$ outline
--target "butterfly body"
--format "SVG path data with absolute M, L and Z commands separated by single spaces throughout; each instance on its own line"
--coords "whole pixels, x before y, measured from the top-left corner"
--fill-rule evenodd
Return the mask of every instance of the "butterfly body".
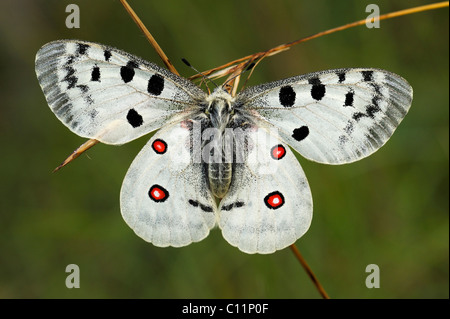
M 218 198 L 223 198 L 226 194 L 230 185 L 233 171 L 232 164 L 232 154 L 226 154 L 227 150 L 227 137 L 225 132 L 227 128 L 230 128 L 230 122 L 234 122 L 233 115 L 233 99 L 231 95 L 220 87 L 217 87 L 206 99 L 207 107 L 205 113 L 208 124 L 203 126 L 213 130 L 212 138 L 209 142 L 217 146 L 212 151 L 216 153 L 212 161 L 206 161 L 207 173 L 209 183 L 209 187 L 213 195 Z M 202 150 L 205 147 L 204 142 L 202 142 Z
M 387 71 L 371 68 L 336 69 L 312 73 L 251 87 L 233 97 L 220 86 L 208 95 L 191 82 L 149 62 L 112 47 L 84 41 L 62 40 L 45 44 L 36 55 L 36 74 L 50 108 L 67 127 L 78 135 L 108 144 L 122 144 L 159 129 L 134 160 L 124 179 L 120 196 L 122 217 L 138 236 L 157 246 L 181 247 L 204 239 L 212 228 L 219 227 L 227 241 L 246 253 L 271 253 L 292 244 L 308 230 L 312 219 L 312 195 L 305 175 L 290 147 L 308 159 L 326 164 L 345 164 L 364 158 L 379 149 L 391 136 L 408 111 L 412 101 L 412 88 L 402 77 Z

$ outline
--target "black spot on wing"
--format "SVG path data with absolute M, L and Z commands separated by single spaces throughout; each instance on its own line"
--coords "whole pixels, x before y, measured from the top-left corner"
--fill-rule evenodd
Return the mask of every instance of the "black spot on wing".
M 76 53 L 79 55 L 84 55 L 86 54 L 88 49 L 90 46 L 88 44 L 78 43 L 77 46 Z
M 77 59 L 76 56 L 72 55 L 69 55 L 67 58 L 65 65 L 65 66 L 69 66 L 73 64 L 76 60 Z
M 295 140 L 300 141 L 301 141 L 306 138 L 309 134 L 309 128 L 306 126 L 301 126 L 301 127 L 294 129 L 293 132 L 292 136 Z
M 338 72 L 337 75 L 339 79 L 338 81 L 339 83 L 343 83 L 345 81 L 346 77 L 346 73 L 344 72 Z
M 242 207 L 246 204 L 245 203 L 241 201 L 239 201 L 226 205 L 222 206 L 221 210 L 225 211 L 229 211 L 233 208 L 235 207 L 237 208 Z
M 104 57 L 106 62 L 110 62 L 109 61 L 112 55 L 111 52 L 112 51 L 106 50 L 104 52 Z
M 134 109 L 130 109 L 126 117 L 129 124 L 134 128 L 141 126 L 143 123 L 143 119 L 141 115 L 135 110 Z
M 359 121 L 361 118 L 366 116 L 366 114 L 362 112 L 356 112 L 358 113 L 354 113 L 352 117 L 355 121 Z
M 86 85 L 77 85 L 76 87 L 80 89 L 82 93 L 87 93 L 89 91 L 89 87 Z
M 381 98 L 381 96 L 379 95 L 375 95 L 372 99 L 372 104 L 377 107 L 379 107 L 379 102 Z
M 75 87 L 78 81 L 78 79 L 75 75 L 76 72 L 74 68 L 70 66 L 66 66 L 65 69 L 67 72 L 66 76 L 62 79 L 62 81 L 66 81 L 68 84 L 67 90 Z
M 161 75 L 157 74 L 155 74 L 151 76 L 148 82 L 148 86 L 147 89 L 148 93 L 152 94 L 157 96 L 161 94 L 164 88 L 164 79 Z
M 374 104 L 366 107 L 366 113 L 369 118 L 374 119 L 376 113 L 377 113 L 381 110 L 379 106 L 375 104 Z
M 226 205 L 222 206 L 221 210 L 225 211 L 229 211 L 233 208 L 234 204 L 228 204 L 230 205 Z
M 135 74 L 135 70 L 134 69 L 138 67 L 138 64 L 134 61 L 129 61 L 126 66 L 122 66 L 120 70 L 120 74 L 122 79 L 125 83 L 127 83 L 133 80 Z
M 198 207 L 199 205 L 198 201 L 195 201 L 191 199 L 190 200 L 189 198 L 188 203 L 195 207 Z
M 280 89 L 279 94 L 279 100 L 282 106 L 283 105 L 285 107 L 291 107 L 294 105 L 296 97 L 296 94 L 292 87 L 293 86 L 287 85 L 289 86 L 284 86 Z
M 91 73 L 91 81 L 101 82 L 100 81 L 100 68 L 96 65 L 95 65 L 92 70 Z
M 313 85 L 312 86 L 311 91 L 311 97 L 316 100 L 318 101 L 322 99 L 324 97 L 325 93 L 326 90 L 325 85 L 323 85 L 318 77 L 313 78 L 309 79 L 309 84 Z
M 210 206 L 204 205 L 200 203 L 199 205 L 202 211 L 203 210 L 205 212 L 213 212 L 213 208 Z
M 373 71 L 362 71 L 363 80 L 367 82 L 372 82 L 373 80 Z
M 346 93 L 345 98 L 344 106 L 353 106 L 354 98 L 354 92 L 355 91 L 351 90 L 350 91 Z
M 382 110 L 380 108 L 378 105 L 367 105 L 366 107 L 366 111 L 365 113 L 361 112 L 354 113 L 352 117 L 355 121 L 359 121 L 360 119 L 364 117 L 368 117 L 372 119 L 374 119 L 376 113 Z
M 213 212 L 213 208 L 210 206 L 202 204 L 197 201 L 191 199 L 187 201 L 190 204 L 194 207 L 200 207 L 200 209 L 206 212 Z

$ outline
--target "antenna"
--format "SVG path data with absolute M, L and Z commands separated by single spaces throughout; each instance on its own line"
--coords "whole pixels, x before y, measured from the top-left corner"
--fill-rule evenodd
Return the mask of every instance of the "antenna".
M 199 71 L 188 62 L 185 58 L 181 58 L 182 62 L 199 74 L 206 80 L 210 82 L 215 85 L 216 88 L 220 87 L 213 81 L 213 80 L 209 78 L 201 72 Z M 208 89 L 209 91 L 209 88 Z

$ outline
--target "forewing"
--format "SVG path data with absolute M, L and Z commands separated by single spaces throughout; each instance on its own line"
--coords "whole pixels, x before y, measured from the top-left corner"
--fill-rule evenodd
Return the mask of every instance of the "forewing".
M 192 133 L 188 120 L 163 128 L 154 135 L 134 160 L 126 175 L 122 186 L 120 199 L 122 216 L 135 233 L 147 241 L 161 247 L 171 246 L 178 247 L 202 240 L 208 235 L 210 229 L 215 225 L 217 208 L 214 200 L 208 189 L 201 163 L 195 163 L 191 153 L 192 147 Z
M 312 217 L 312 197 L 307 180 L 299 163 L 287 145 L 281 142 L 276 131 L 270 132 L 266 129 L 260 128 L 247 131 L 245 135 L 247 141 L 243 145 L 247 153 L 243 163 L 237 162 L 234 166 L 233 177 L 228 194 L 222 199 L 219 208 L 219 226 L 222 230 L 224 238 L 232 245 L 247 253 L 256 253 L 267 254 L 284 248 L 292 244 L 308 230 Z
M 96 139 L 107 144 L 123 144 L 159 128 L 164 124 L 175 122 L 187 117 L 198 108 L 198 102 L 204 99 L 205 93 L 191 82 L 153 64 L 127 53 L 111 47 L 89 42 L 70 40 L 61 40 L 46 44 L 36 54 L 36 74 L 48 103 L 55 115 L 73 132 L 83 137 Z
M 380 69 L 337 69 L 308 74 L 249 88 L 237 96 L 236 107 L 247 111 L 278 129 L 279 133 L 288 144 L 306 158 L 318 162 L 330 164 L 341 164 L 356 161 L 371 154 L 381 147 L 391 136 L 410 108 L 413 91 L 408 82 L 398 75 Z

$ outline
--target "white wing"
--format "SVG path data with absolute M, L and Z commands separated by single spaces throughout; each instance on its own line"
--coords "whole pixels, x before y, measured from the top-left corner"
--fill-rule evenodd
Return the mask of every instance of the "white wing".
M 198 108 L 198 101 L 204 99 L 205 93 L 191 82 L 153 64 L 127 53 L 111 47 L 89 42 L 69 40 L 61 40 L 46 44 L 36 54 L 36 71 L 38 79 L 48 103 L 55 115 L 73 132 L 83 137 L 96 139 L 107 144 L 123 144 L 159 128 L 164 124 L 173 123 L 189 116 L 190 112 Z
M 380 69 L 336 69 L 308 74 L 257 86 L 246 89 L 237 96 L 236 105 L 276 127 L 283 139 L 303 156 L 314 161 L 330 164 L 341 164 L 355 161 L 371 154 L 382 146 L 391 136 L 408 111 L 412 101 L 412 89 L 408 82 L 398 75 Z
M 203 173 L 201 163 L 194 163 L 193 158 L 190 153 L 192 142 L 192 136 L 189 129 L 189 120 L 163 128 L 154 135 L 134 160 L 125 177 L 121 191 L 121 210 L 123 218 L 136 234 L 145 240 L 161 247 L 171 246 L 178 247 L 202 240 L 209 234 L 209 230 L 216 224 L 216 204 L 208 188 L 207 181 Z
M 260 127 L 258 129 L 246 132 L 249 141 L 248 154 L 244 163 L 235 163 L 233 177 L 228 194 L 222 199 L 219 209 L 219 226 L 222 230 L 224 238 L 232 245 L 247 253 L 271 253 L 284 248 L 292 244 L 308 230 L 312 217 L 312 195 L 306 178 L 298 161 L 288 147 L 280 141 L 276 133 Z

